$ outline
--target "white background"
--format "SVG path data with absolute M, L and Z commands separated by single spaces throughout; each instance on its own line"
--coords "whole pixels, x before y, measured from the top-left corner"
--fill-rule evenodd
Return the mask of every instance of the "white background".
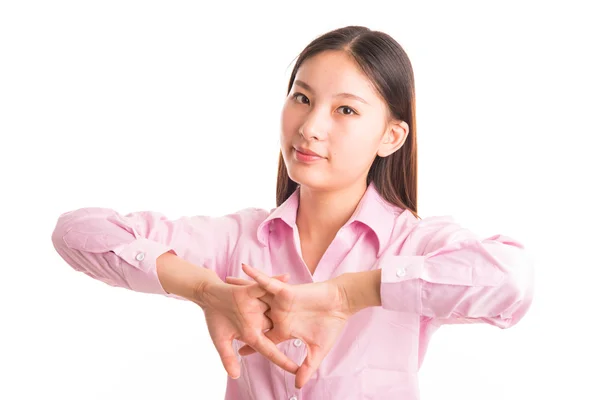
M 293 59 L 318 34 L 353 23 L 389 33 L 404 47 L 412 61 L 416 76 L 419 156 L 419 215 L 450 215 L 480 235 L 506 234 L 527 245 L 536 262 L 536 295 L 530 311 L 518 325 L 505 331 L 488 325 L 446 326 L 434 335 L 421 374 L 422 399 L 600 399 L 597 374 L 599 353 L 597 319 L 599 266 L 598 157 L 600 68 L 598 15 L 591 2 L 465 2 L 309 1 L 276 3 L 244 2 L 203 5 L 195 1 L 120 1 L 3 1 L 0 6 L 0 157 L 2 222 L 0 393 L 1 399 L 223 399 L 226 374 L 208 336 L 201 310 L 191 303 L 109 287 L 71 269 L 53 250 L 50 237 L 59 214 L 79 207 L 110 207 L 122 213 L 154 209 L 174 218 L 184 215 L 220 215 L 248 207 L 274 208 L 280 112 Z

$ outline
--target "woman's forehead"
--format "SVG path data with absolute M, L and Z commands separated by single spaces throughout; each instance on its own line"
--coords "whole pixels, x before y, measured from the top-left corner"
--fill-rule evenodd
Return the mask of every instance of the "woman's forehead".
M 354 60 L 348 55 L 340 51 L 334 52 L 328 51 L 316 55 L 304 61 L 298 70 L 294 82 L 297 86 L 301 86 L 311 91 L 325 95 L 334 95 L 340 93 L 349 93 L 364 98 L 368 101 L 367 97 L 373 98 L 376 94 L 372 83 L 364 73 L 360 69 Z

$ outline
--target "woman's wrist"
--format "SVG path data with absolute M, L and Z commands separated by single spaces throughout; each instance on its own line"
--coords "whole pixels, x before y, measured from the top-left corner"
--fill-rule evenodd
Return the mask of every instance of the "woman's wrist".
M 352 273 L 345 273 L 331 280 L 336 286 L 342 300 L 344 313 L 350 315 L 354 314 L 363 309 L 370 307 L 381 306 L 381 298 L 380 294 L 381 282 L 381 269 Z
M 204 296 L 207 285 L 214 283 L 223 283 L 215 272 L 206 268 L 195 265 L 185 260 L 170 252 L 166 252 L 158 257 L 156 261 L 157 273 L 160 283 L 165 291 L 187 299 L 196 303 L 203 307 L 204 303 Z

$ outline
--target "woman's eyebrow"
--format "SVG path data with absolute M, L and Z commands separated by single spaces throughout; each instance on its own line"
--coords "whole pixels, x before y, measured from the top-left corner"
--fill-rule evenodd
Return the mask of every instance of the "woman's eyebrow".
M 341 97 L 350 98 L 358 101 L 368 105 L 368 102 L 362 98 L 356 95 L 349 93 L 339 93 L 333 96 L 336 97 Z M 308 91 L 313 92 L 314 92 L 310 85 L 309 86 L 306 82 L 299 80 L 295 80 L 294 82 L 296 85 L 301 87 Z

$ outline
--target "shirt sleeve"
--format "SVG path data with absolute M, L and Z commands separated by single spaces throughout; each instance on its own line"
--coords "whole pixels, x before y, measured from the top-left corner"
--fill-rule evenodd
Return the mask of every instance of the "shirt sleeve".
M 524 315 L 531 305 L 533 293 L 533 260 L 520 242 L 507 236 L 498 234 L 480 240 L 473 232 L 460 226 L 450 217 L 431 217 L 420 220 L 404 242 L 400 252 L 407 255 L 390 255 L 381 257 L 378 267 L 382 269 L 381 296 L 383 309 L 417 313 L 423 316 L 436 319 L 439 323 L 464 323 L 483 322 L 503 328 L 507 328 L 517 323 Z
M 219 217 L 200 216 L 186 217 L 170 220 L 159 212 L 149 211 L 135 212 L 123 215 L 111 209 L 103 208 L 80 208 L 60 215 L 52 234 L 52 242 L 59 255 L 74 269 L 111 286 L 120 287 L 140 292 L 159 294 L 170 297 L 183 299 L 178 296 L 166 292 L 158 279 L 156 268 L 156 258 L 166 252 L 170 252 L 196 265 L 214 270 L 222 280 L 228 273 L 228 262 L 232 251 L 240 238 L 244 219 L 255 214 L 250 209 Z

